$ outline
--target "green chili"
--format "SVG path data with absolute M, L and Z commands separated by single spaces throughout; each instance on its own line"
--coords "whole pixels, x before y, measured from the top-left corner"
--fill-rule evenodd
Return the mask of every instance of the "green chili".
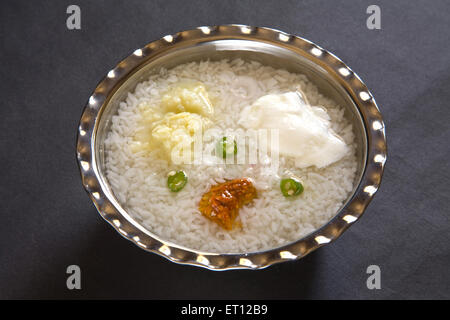
M 187 178 L 186 174 L 182 171 L 176 171 L 178 172 L 173 172 L 169 173 L 168 180 L 167 179 L 168 188 L 173 192 L 177 192 L 184 188 L 187 182 Z
M 280 183 L 280 188 L 282 193 L 285 197 L 289 197 L 296 196 L 300 194 L 304 191 L 304 188 L 301 182 L 296 179 L 292 178 L 288 178 L 286 179 L 282 179 Z
M 235 140 L 233 138 L 233 143 L 228 142 L 228 141 L 227 137 L 223 137 L 222 139 L 218 141 L 216 151 L 217 151 L 217 155 L 222 156 L 224 159 L 231 155 L 236 155 L 237 153 L 237 144 Z

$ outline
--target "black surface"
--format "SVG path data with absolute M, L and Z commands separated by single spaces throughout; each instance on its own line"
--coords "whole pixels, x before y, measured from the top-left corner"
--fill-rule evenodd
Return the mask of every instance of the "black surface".
M 409 298 L 450 298 L 449 249 L 450 121 L 450 5 L 447 1 L 149 1 L 2 1 L 0 9 L 1 72 L 0 147 L 1 171 L 0 200 L 0 298 L 288 298 L 352 299 Z M 276 265 L 261 271 L 213 272 L 193 267 L 176 265 L 156 255 L 147 253 L 125 240 L 101 219 L 82 187 L 75 159 L 75 142 L 78 122 L 84 105 L 99 80 L 120 60 L 138 48 L 165 35 L 203 25 L 213 25 L 235 23 L 271 27 L 302 36 L 333 52 L 361 76 L 377 100 L 385 120 L 389 155 L 381 189 L 361 220 L 336 241 L 300 261 Z M 66 290 L 66 266 L 78 264 L 82 271 L 82 291 Z M 71 4 L 79 4 L 82 14 L 82 30 L 70 31 L 66 28 L 66 7 Z M 381 267 L 382 290 L 368 290 L 366 268 L 373 263 Z M 382 30 L 368 30 L 366 9 L 372 3 L 381 7 Z

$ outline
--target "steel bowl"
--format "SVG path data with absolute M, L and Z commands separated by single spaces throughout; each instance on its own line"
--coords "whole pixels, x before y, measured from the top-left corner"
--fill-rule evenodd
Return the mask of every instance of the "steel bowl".
M 124 237 L 145 250 L 156 253 L 176 263 L 199 266 L 214 270 L 245 269 L 261 269 L 280 262 L 300 259 L 316 249 L 334 240 L 361 217 L 380 185 L 387 154 L 384 123 L 376 102 L 366 86 L 356 74 L 336 56 L 306 39 L 269 28 L 240 25 L 224 25 L 211 27 L 206 26 L 166 36 L 135 51 L 110 71 L 97 86 L 85 106 L 78 128 L 76 152 L 83 185 L 101 216 Z M 345 108 L 345 115 L 352 122 L 357 142 L 358 169 L 353 191 L 343 205 L 329 222 L 308 235 L 288 244 L 265 251 L 234 254 L 202 252 L 163 239 L 148 230 L 130 216 L 117 200 L 105 176 L 104 141 L 110 127 L 111 119 L 128 92 L 133 91 L 137 84 L 162 67 L 170 68 L 183 63 L 205 59 L 238 58 L 255 60 L 273 67 L 304 74 L 319 88 L 320 92 Z

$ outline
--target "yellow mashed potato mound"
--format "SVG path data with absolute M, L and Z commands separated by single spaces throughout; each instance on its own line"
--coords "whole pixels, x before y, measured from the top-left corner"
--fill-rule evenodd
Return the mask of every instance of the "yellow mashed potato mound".
M 164 109 L 169 112 L 173 112 L 177 113 L 182 112 L 189 112 L 199 114 L 206 117 L 211 117 L 214 110 L 205 87 L 201 82 L 184 82 L 170 89 L 167 93 L 163 95 L 161 104 Z
M 213 108 L 204 85 L 198 82 L 195 83 L 187 82 L 178 85 L 170 89 L 162 98 L 161 105 L 156 107 L 146 103 L 139 104 L 139 110 L 141 114 L 141 118 L 132 143 L 130 146 L 131 150 L 136 153 L 141 151 L 150 152 L 160 148 L 162 152 L 162 157 L 175 161 L 174 157 L 182 157 L 185 150 L 190 150 L 196 134 L 199 134 L 212 125 L 211 121 L 207 118 L 213 114 Z

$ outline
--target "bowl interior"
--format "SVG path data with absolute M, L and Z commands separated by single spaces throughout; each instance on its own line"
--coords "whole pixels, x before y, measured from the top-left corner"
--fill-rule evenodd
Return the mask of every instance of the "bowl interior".
M 176 48 L 164 54 L 149 60 L 133 70 L 119 85 L 107 99 L 107 103 L 99 115 L 94 145 L 97 168 L 105 193 L 115 205 L 120 205 L 115 198 L 105 175 L 106 170 L 105 165 L 104 141 L 109 131 L 112 116 L 116 114 L 120 103 L 126 98 L 128 92 L 133 92 L 137 84 L 147 79 L 150 75 L 158 72 L 162 68 L 169 69 L 183 63 L 208 59 L 212 61 L 224 59 L 240 58 L 244 60 L 252 60 L 276 68 L 282 68 L 292 72 L 305 74 L 311 82 L 315 84 L 323 95 L 333 100 L 345 109 L 345 115 L 352 123 L 355 136 L 358 164 L 353 190 L 341 208 L 352 198 L 359 184 L 365 169 L 367 154 L 367 135 L 361 115 L 354 101 L 344 87 L 340 85 L 334 76 L 308 58 L 283 47 L 259 41 L 229 39 L 209 41 L 181 48 Z M 121 212 L 127 212 L 122 207 Z M 152 234 L 151 230 L 145 230 Z

